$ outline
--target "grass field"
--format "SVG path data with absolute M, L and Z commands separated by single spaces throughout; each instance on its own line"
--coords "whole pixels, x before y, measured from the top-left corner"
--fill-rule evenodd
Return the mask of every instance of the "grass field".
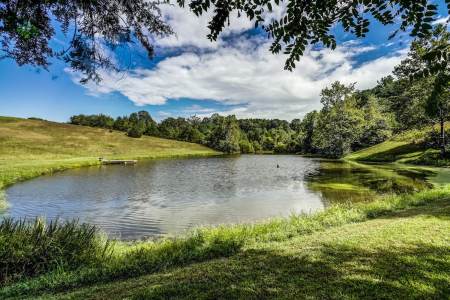
M 326 211 L 312 215 L 295 216 L 252 225 L 240 225 L 198 230 L 184 237 L 134 244 L 115 244 L 112 255 L 100 262 L 82 265 L 76 271 L 66 271 L 61 268 L 40 276 L 9 284 L 0 289 L 0 299 L 234 299 L 446 299 L 450 290 L 450 187 L 416 193 L 416 195 L 390 196 L 373 202 L 354 205 L 337 205 Z
M 94 165 L 99 164 L 98 158 L 141 159 L 194 156 L 218 155 L 218 152 L 200 145 L 146 136 L 136 139 L 128 137 L 122 132 L 44 121 L 13 118 L 9 117 L 0 117 L 0 190 L 10 184 L 44 174 L 75 167 Z
M 450 165 L 450 159 L 440 159 L 439 154 L 439 150 L 435 149 L 428 149 L 424 144 L 425 138 L 434 130 L 436 132 L 437 128 L 428 127 L 421 130 L 412 130 L 401 133 L 382 143 L 352 153 L 346 156 L 345 159 L 358 161 L 373 162 L 391 162 L 439 166 L 446 166 Z M 446 127 L 447 131 L 450 128 L 450 124 L 447 122 Z

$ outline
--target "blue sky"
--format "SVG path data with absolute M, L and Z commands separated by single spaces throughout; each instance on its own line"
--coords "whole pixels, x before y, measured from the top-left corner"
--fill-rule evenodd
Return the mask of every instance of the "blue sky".
M 27 117 L 37 117 L 58 121 L 67 121 L 72 114 L 86 114 L 105 113 L 116 117 L 144 109 L 148 111 L 158 120 L 171 116 L 209 115 L 216 112 L 224 114 L 235 114 L 239 117 L 259 117 L 291 119 L 301 117 L 310 110 L 320 108 L 319 95 L 321 89 L 337 79 L 345 83 L 357 82 L 357 87 L 361 89 L 373 87 L 381 77 L 389 74 L 405 55 L 410 42 L 409 34 L 401 33 L 393 40 L 386 39 L 394 27 L 385 27 L 373 22 L 369 35 L 364 39 L 357 40 L 338 26 L 334 29 L 339 45 L 335 51 L 324 49 L 309 49 L 294 72 L 283 71 L 285 56 L 271 54 L 268 50 L 270 40 L 253 28 L 252 23 L 245 19 L 232 18 L 231 25 L 214 44 L 206 39 L 207 30 L 206 26 L 210 15 L 206 15 L 198 19 L 185 9 L 167 6 L 162 9 L 164 16 L 178 35 L 156 40 L 157 56 L 154 61 L 148 61 L 140 47 L 120 51 L 116 58 L 129 67 L 127 71 L 118 74 L 109 72 L 103 73 L 103 81 L 98 85 L 91 83 L 85 86 L 78 83 L 79 76 L 68 71 L 62 62 L 54 62 L 49 72 L 28 66 L 18 67 L 12 60 L 0 60 L 0 115 Z M 442 10 L 441 17 L 447 16 Z

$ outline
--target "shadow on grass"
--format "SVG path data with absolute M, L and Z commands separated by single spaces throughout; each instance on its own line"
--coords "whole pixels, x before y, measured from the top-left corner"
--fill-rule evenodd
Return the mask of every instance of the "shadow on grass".
M 385 151 L 378 152 L 374 154 L 364 157 L 364 159 L 356 159 L 359 160 L 363 161 L 384 162 L 393 162 L 401 158 L 402 158 L 403 155 L 418 151 L 424 150 L 424 145 L 420 144 L 405 144 L 407 145 L 403 145 L 392 148 Z
M 450 246 L 437 247 L 424 244 L 410 244 L 388 249 L 365 249 L 361 247 L 331 244 L 324 244 L 317 249 L 295 256 L 290 255 L 283 256 L 276 252 L 260 251 L 250 251 L 226 260 L 216 261 L 207 265 L 202 264 L 164 277 L 150 278 L 146 286 L 141 284 L 129 294 L 135 299 L 262 299 L 270 298 L 285 299 L 446 299 L 450 292 Z
M 377 218 L 389 219 L 400 218 L 406 218 L 418 216 L 434 217 L 443 220 L 450 220 L 450 201 L 444 199 L 435 203 L 430 204 L 425 208 L 420 206 L 415 208 L 411 208 L 395 212 L 396 213 L 387 213 L 383 216 L 378 216 Z

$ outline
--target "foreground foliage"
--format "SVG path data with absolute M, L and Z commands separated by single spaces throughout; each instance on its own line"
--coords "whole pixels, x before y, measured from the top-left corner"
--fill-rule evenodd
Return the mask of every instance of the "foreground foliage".
M 251 20 L 255 20 L 255 26 L 261 25 L 273 41 L 269 51 L 276 54 L 282 52 L 289 55 L 284 68 L 290 70 L 295 69 L 295 64 L 303 55 L 307 46 L 321 45 L 332 49 L 336 48 L 336 40 L 331 29 L 337 24 L 341 24 L 344 31 L 352 33 L 357 37 L 365 37 L 370 28 L 371 18 L 384 25 L 393 24 L 398 24 L 395 32 L 390 34 L 391 38 L 399 31 L 405 31 L 411 27 L 410 35 L 422 37 L 430 32 L 438 10 L 438 6 L 435 2 L 424 0 L 330 0 L 326 1 L 318 0 L 304 1 L 238 0 L 227 1 L 213 0 L 177 0 L 180 5 L 188 4 L 194 13 L 198 15 L 212 12 L 212 16 L 208 26 L 210 30 L 209 39 L 216 40 L 221 32 L 230 24 L 230 15 L 237 12 L 238 16 L 247 17 Z M 446 0 L 447 8 L 450 13 L 450 2 Z
M 366 252 L 372 247 L 360 245 L 371 244 L 372 225 L 363 225 L 366 221 L 376 218 L 387 221 L 398 211 L 414 208 L 414 215 L 427 214 L 431 209 L 443 217 L 423 225 L 403 226 L 399 230 L 393 221 L 393 228 L 384 232 L 382 237 L 373 237 L 382 251 L 391 249 L 391 254 L 400 253 L 405 241 L 396 244 L 395 240 L 405 238 L 399 232 L 407 232 L 409 236 L 414 236 L 417 243 L 427 243 L 427 248 L 418 251 L 412 246 L 403 255 L 408 255 L 415 264 L 427 264 L 417 251 L 440 256 L 440 263 L 435 262 L 430 271 L 442 284 L 450 279 L 444 268 L 449 262 L 449 258 L 441 255 L 449 250 L 445 240 L 444 228 L 448 228 L 448 206 L 450 202 L 450 187 L 421 192 L 413 195 L 391 196 L 368 203 L 336 205 L 323 212 L 312 215 L 293 216 L 287 219 L 276 219 L 263 223 L 199 229 L 183 237 L 130 244 L 115 243 L 111 256 L 104 256 L 101 263 L 82 263 L 76 271 L 64 268 L 58 268 L 45 275 L 5 286 L 0 290 L 0 298 L 14 297 L 22 298 L 28 295 L 71 290 L 95 283 L 102 284 L 121 279 L 134 278 L 147 274 L 158 273 L 141 279 L 115 283 L 108 292 L 100 285 L 96 288 L 89 288 L 74 298 L 94 297 L 97 288 L 101 296 L 109 292 L 114 299 L 127 296 L 144 297 L 189 297 L 193 295 L 200 297 L 254 297 L 283 295 L 293 297 L 296 289 L 300 288 L 307 293 L 320 292 L 325 282 L 331 280 L 345 257 L 364 257 L 378 254 Z M 312 248 L 308 241 L 311 237 L 317 245 L 349 237 L 348 229 L 353 226 L 361 226 L 353 233 L 365 236 L 352 241 L 343 249 L 339 243 L 331 247 Z M 316 284 L 309 286 L 294 284 L 290 282 L 299 267 L 307 268 Z M 423 296 L 432 288 L 440 296 L 444 291 L 431 279 L 420 282 L 425 288 L 415 287 L 408 291 Z M 377 296 L 409 295 L 407 290 L 377 289 L 373 285 L 371 295 Z M 414 269 L 406 260 L 400 260 L 395 264 L 403 266 L 403 273 L 398 280 L 415 276 Z M 322 262 L 319 258 L 309 257 L 311 253 L 321 254 L 310 249 L 322 249 L 329 257 Z M 342 287 L 337 290 L 327 289 L 323 296 L 343 292 L 347 281 L 336 281 Z M 346 275 L 359 280 L 357 269 L 350 264 L 346 267 L 353 271 Z M 228 289 L 234 280 L 242 280 L 242 289 Z M 274 290 L 264 288 L 270 277 L 272 281 L 271 285 L 279 286 Z M 355 285 L 353 289 L 359 295 L 367 291 Z M 251 281 L 245 277 L 253 272 L 258 275 Z M 380 266 L 380 271 L 389 272 L 387 260 L 385 266 Z M 271 270 L 267 278 L 261 277 L 266 269 Z M 429 240 L 428 230 L 433 230 L 433 240 Z M 380 251 L 380 259 L 390 260 L 390 255 L 384 257 Z M 268 260 L 273 254 L 280 259 Z M 183 268 L 191 263 L 199 263 L 191 267 Z M 231 257 L 224 260 L 215 260 L 221 257 Z M 427 231 L 417 231 L 418 226 Z M 364 222 L 360 225 L 344 225 Z M 278 263 L 280 268 L 271 269 Z M 305 260 L 296 262 L 302 256 Z M 139 285 L 129 291 L 134 284 Z
M 0 221 L 0 256 L 2 259 L 0 262 L 0 284 L 4 285 L 10 282 L 16 281 L 25 277 L 30 277 L 42 274 L 46 272 L 60 268 L 68 270 L 77 268 L 81 265 L 88 265 L 98 263 L 109 254 L 109 244 L 102 238 L 98 229 L 93 226 L 85 224 L 79 224 L 75 221 L 63 223 L 51 222 L 48 224 L 38 218 L 34 222 L 14 220 L 7 218 Z
M 131 1 L 106 1 L 37 0 L 31 1 L 1 0 L 0 5 L 0 59 L 5 58 L 13 59 L 19 65 L 29 64 L 47 69 L 53 57 L 64 61 L 75 71 L 80 71 L 84 76 L 81 81 L 85 83 L 90 80 L 97 81 L 101 80 L 100 71 L 106 69 L 115 70 L 121 67 L 114 59 L 113 51 L 120 46 L 139 41 L 150 57 L 153 56 L 154 48 L 151 40 L 156 36 L 162 36 L 174 33 L 171 29 L 162 19 L 157 3 L 150 1 L 139 0 Z M 55 37 L 58 33 L 63 33 L 65 38 Z M 64 49 L 59 49 L 62 43 Z M 56 39 L 58 46 L 54 46 Z
M 155 36 L 162 36 L 174 33 L 161 16 L 159 5 L 170 1 L 108 1 L 38 0 L 33 1 L 1 0 L 0 5 L 0 58 L 11 58 L 21 65 L 27 64 L 47 68 L 52 58 L 57 58 L 67 62 L 74 71 L 80 71 L 84 76 L 81 81 L 85 83 L 90 80 L 99 81 L 102 69 L 117 70 L 123 68 L 114 58 L 114 50 L 120 46 L 126 46 L 138 40 L 149 56 L 153 57 Z M 425 0 L 418 1 L 392 0 L 299 1 L 275 2 L 267 0 L 257 1 L 178 0 L 178 5 L 183 6 L 188 3 L 190 9 L 197 15 L 213 10 L 212 19 L 207 25 L 211 32 L 208 36 L 211 40 L 215 40 L 229 22 L 231 14 L 237 11 L 239 17 L 255 20 L 255 27 L 261 26 L 274 41 L 270 50 L 274 53 L 284 52 L 289 55 L 284 68 L 291 70 L 304 53 L 307 46 L 319 44 L 332 49 L 336 48 L 336 41 L 331 28 L 338 23 L 342 24 L 345 31 L 353 33 L 358 37 L 364 37 L 369 30 L 370 16 L 385 25 L 399 22 L 398 30 L 405 31 L 412 26 L 411 35 L 420 37 L 428 33 L 432 27 L 433 22 L 438 15 L 438 5 Z M 273 6 L 277 6 L 281 13 L 279 17 L 274 18 Z M 58 33 L 63 33 L 63 38 L 55 38 Z M 56 47 L 62 44 L 63 50 Z
M 435 123 L 440 123 L 439 147 L 441 152 L 441 159 L 445 158 L 447 142 L 445 137 L 444 124 L 449 117 L 450 109 L 450 65 L 447 64 L 450 57 L 450 34 L 446 26 L 442 25 L 437 25 L 433 32 L 420 39 L 413 42 L 407 58 L 396 69 L 396 73 L 400 79 L 407 77 L 414 79 L 419 82 L 427 82 L 432 85 L 425 88 L 424 106 L 427 117 Z

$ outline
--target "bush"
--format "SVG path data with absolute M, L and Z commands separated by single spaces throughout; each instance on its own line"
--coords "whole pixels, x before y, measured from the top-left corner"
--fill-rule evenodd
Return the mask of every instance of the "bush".
M 286 153 L 287 151 L 287 146 L 284 144 L 279 142 L 279 143 L 276 144 L 273 150 L 276 153 Z
M 255 151 L 253 145 L 247 140 L 241 140 L 239 143 L 239 145 L 241 153 L 254 153 Z
M 262 147 L 258 141 L 253 141 L 252 143 L 254 151 L 257 152 L 258 152 L 262 151 Z
M 129 137 L 136 138 L 140 138 L 143 134 L 143 130 L 138 125 L 134 125 L 128 130 L 127 134 Z
M 71 270 L 98 262 L 106 256 L 110 254 L 110 244 L 104 239 L 102 239 L 96 227 L 91 225 L 81 224 L 75 221 L 63 223 L 56 222 L 51 222 L 46 225 L 44 221 L 37 219 L 33 222 L 27 222 L 24 220 L 15 221 L 8 218 L 2 220 L 0 224 L 0 286 L 12 281 L 27 277 L 34 276 L 58 269 Z
M 440 143 L 441 136 L 439 131 L 437 130 L 431 130 L 426 136 L 424 139 L 424 143 L 426 148 L 440 149 L 441 146 Z M 447 149 L 450 148 L 450 130 L 446 128 L 445 133 L 445 145 Z

